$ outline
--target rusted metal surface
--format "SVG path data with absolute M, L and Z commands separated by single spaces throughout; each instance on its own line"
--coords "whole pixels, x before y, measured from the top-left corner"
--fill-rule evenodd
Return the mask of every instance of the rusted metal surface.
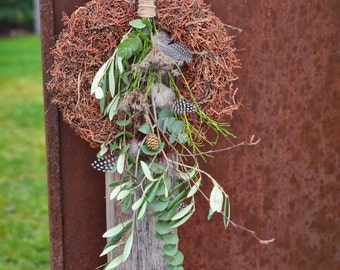
M 262 139 L 260 145 L 235 149 L 229 152 L 217 154 L 203 166 L 220 180 L 231 198 L 232 220 L 258 233 L 259 237 L 266 239 L 276 237 L 275 242 L 269 245 L 261 245 L 250 235 L 231 226 L 225 231 L 220 217 L 216 216 L 210 221 L 205 220 L 209 205 L 199 196 L 197 211 L 189 223 L 179 229 L 180 239 L 180 249 L 185 254 L 185 270 L 213 269 L 340 269 L 339 194 L 339 122 L 339 27 L 340 2 L 335 0 L 285 1 L 254 1 L 218 0 L 205 2 L 212 4 L 213 11 L 226 23 L 244 29 L 236 39 L 243 68 L 237 72 L 240 78 L 236 84 L 243 105 L 231 121 L 233 133 L 237 135 L 237 141 L 246 140 L 253 134 Z M 46 134 L 48 163 L 52 269 L 93 269 L 103 262 L 98 257 L 104 243 L 100 236 L 105 229 L 104 176 L 88 167 L 95 153 L 62 122 L 55 107 L 50 104 L 49 96 L 45 90 Z M 86 1 L 59 1 L 47 0 L 40 3 L 42 18 L 42 38 L 44 69 L 44 82 L 50 80 L 46 72 L 52 62 L 48 53 L 54 38 L 61 30 L 60 13 L 65 10 L 67 14 Z M 228 146 L 228 141 L 220 141 L 219 147 Z M 205 183 L 204 187 L 208 193 L 210 186 Z
M 95 157 L 96 153 L 71 130 L 61 119 L 56 108 L 50 102 L 50 97 L 44 86 L 45 118 L 48 180 L 49 205 L 51 252 L 51 269 L 56 270 L 79 269 L 94 269 L 103 263 L 105 259 L 98 257 L 105 243 L 101 236 L 105 230 L 105 182 L 104 175 L 98 173 L 90 167 L 91 162 Z M 44 84 L 51 80 L 47 72 L 52 62 L 49 52 L 54 43 L 55 38 L 62 28 L 61 14 L 64 10 L 69 16 L 74 9 L 86 1 L 57 1 L 49 0 L 40 2 L 43 58 Z
M 237 141 L 245 140 L 253 134 L 262 139 L 260 144 L 217 154 L 213 160 L 209 160 L 205 168 L 221 181 L 231 198 L 231 220 L 257 232 L 259 237 L 266 239 L 276 237 L 275 243 L 261 246 L 251 235 L 231 227 L 224 231 L 221 218 L 216 215 L 210 223 L 206 219 L 209 204 L 201 198 L 196 213 L 189 223 L 179 229 L 180 237 L 180 248 L 185 254 L 185 268 L 190 270 L 209 269 L 213 270 L 234 269 L 340 269 L 339 168 L 340 101 L 339 96 L 339 26 L 340 2 L 336 0 L 284 1 L 206 1 L 223 22 L 244 29 L 236 39 L 243 68 L 238 71 L 239 79 L 236 84 L 243 105 L 231 121 L 233 133 L 237 135 Z M 218 146 L 229 145 L 226 140 Z M 206 191 L 210 192 L 210 187 L 206 185 Z

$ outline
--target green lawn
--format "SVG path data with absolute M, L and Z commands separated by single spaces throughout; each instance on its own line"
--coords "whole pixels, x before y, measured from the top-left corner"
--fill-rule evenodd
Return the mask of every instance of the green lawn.
M 38 36 L 26 36 L 13 38 L 0 38 L 0 125 L 1 129 L 0 138 L 0 269 L 21 270 L 31 270 L 49 269 L 48 209 L 47 202 L 44 132 L 40 41 Z

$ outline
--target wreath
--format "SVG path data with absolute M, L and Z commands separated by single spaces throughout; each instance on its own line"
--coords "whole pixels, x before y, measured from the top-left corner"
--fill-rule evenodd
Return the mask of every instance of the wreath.
M 114 1 L 94 0 L 77 9 L 70 17 L 63 13 L 65 29 L 61 32 L 52 52 L 54 62 L 50 70 L 53 79 L 47 84 L 54 103 L 58 105 L 64 120 L 92 147 L 99 148 L 97 159 L 91 164 L 95 169 L 116 174 L 116 178 L 110 185 L 113 189 L 109 199 L 118 201 L 124 210 L 132 209 L 130 218 L 109 229 L 104 235 L 108 240 L 102 255 L 115 252 L 114 259 L 107 264 L 105 269 L 113 269 L 125 261 L 130 254 L 136 228 L 149 210 L 158 218 L 155 224 L 156 237 L 165 242 L 163 249 L 164 259 L 168 261 L 168 269 L 182 269 L 183 255 L 177 248 L 178 239 L 176 228 L 185 223 L 195 211 L 195 194 L 199 191 L 204 177 L 214 184 L 210 196 L 206 196 L 210 207 L 208 219 L 216 212 L 221 214 L 225 228 L 230 222 L 230 213 L 229 197 L 218 182 L 208 173 L 200 169 L 198 157 L 206 157 L 208 153 L 200 150 L 205 143 L 213 145 L 217 140 L 207 138 L 206 132 L 211 129 L 218 136 L 234 136 L 227 130 L 228 124 L 224 120 L 239 108 L 239 104 L 235 99 L 236 91 L 232 84 L 237 78 L 233 71 L 241 65 L 235 54 L 234 37 L 228 34 L 226 27 L 201 0 L 159 1 L 156 8 L 153 0 L 139 2 L 119 0 Z M 247 143 L 242 143 L 232 146 L 256 144 L 252 139 Z

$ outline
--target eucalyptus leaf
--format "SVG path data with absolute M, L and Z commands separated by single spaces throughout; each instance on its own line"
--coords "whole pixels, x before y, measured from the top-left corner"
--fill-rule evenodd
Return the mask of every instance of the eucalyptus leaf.
M 162 252 L 169 256 L 174 256 L 177 252 L 177 245 L 169 244 L 165 244 L 162 249 L 164 251 Z
M 134 212 L 135 211 L 139 208 L 140 208 L 140 207 L 143 203 L 145 199 L 145 197 L 143 196 L 140 198 L 134 203 L 133 204 L 131 208 Z
M 95 94 L 96 98 L 99 99 L 103 97 L 103 90 L 99 87 L 100 83 L 100 82 L 103 78 L 107 70 L 108 66 L 112 63 L 113 59 L 112 57 L 106 61 L 99 69 L 96 74 L 92 82 L 91 87 L 91 95 L 94 94 Z
M 126 153 L 124 152 L 122 153 L 120 153 L 117 160 L 117 171 L 120 175 L 121 174 L 124 172 L 125 164 Z
M 192 203 L 190 204 L 185 207 L 174 216 L 171 219 L 172 221 L 180 219 L 189 213 L 192 209 L 194 205 L 194 203 Z
M 108 148 L 106 145 L 102 145 L 97 157 L 99 158 L 102 157 L 106 152 L 107 154 Z
M 117 119 L 116 122 L 117 125 L 120 126 L 124 127 L 129 125 L 130 123 L 131 125 L 131 120 L 127 120 Z
M 178 177 L 185 181 L 188 181 L 192 179 L 196 173 L 197 172 L 196 168 L 193 168 L 185 172 L 178 171 L 177 173 Z
M 104 249 L 102 253 L 101 252 L 100 257 L 106 255 L 110 252 L 112 251 L 120 245 L 115 244 L 117 245 L 112 245 Z
M 115 226 L 116 227 L 111 228 L 103 234 L 104 239 L 105 238 L 108 238 L 113 237 L 122 231 L 125 227 L 129 227 L 131 224 L 132 223 L 132 219 L 130 219 L 126 221 Z
M 119 101 L 120 99 L 118 95 L 114 97 L 112 101 L 111 100 L 109 107 L 110 105 L 109 109 L 108 114 L 109 112 L 109 117 L 110 121 L 112 120 L 115 115 L 116 115 L 118 111 Z
M 118 55 L 117 53 L 116 60 L 116 66 L 121 74 L 122 72 L 123 74 L 124 70 L 123 65 L 122 60 L 123 62 L 123 57 L 119 56 Z
M 165 142 L 161 142 L 159 145 L 159 148 L 155 151 L 150 150 L 146 145 L 143 145 L 140 147 L 142 152 L 146 155 L 153 155 L 151 156 L 159 154 L 163 149 L 165 144 L 163 143 Z
M 108 76 L 109 90 L 112 98 L 113 97 L 115 96 L 115 87 L 116 85 L 114 73 L 114 64 L 111 64 L 109 69 Z
M 117 200 L 119 201 L 123 199 L 129 195 L 130 193 L 130 191 L 128 190 L 121 190 L 117 196 Z
M 167 234 L 171 232 L 172 231 L 171 224 L 170 222 L 163 221 L 157 220 L 155 224 L 155 228 L 156 232 L 159 232 L 157 233 L 164 235 L 162 234 Z
M 105 268 L 104 270 L 110 270 L 115 268 L 121 264 L 123 261 L 124 263 L 124 259 L 123 255 L 118 255 L 120 256 L 115 257 Z
M 177 139 L 178 135 L 174 132 L 175 133 L 171 133 L 169 140 L 170 143 L 172 144 L 177 141 Z
M 130 255 L 133 242 L 133 231 L 132 231 L 125 245 L 123 253 L 123 259 L 125 262 L 128 257 Z
M 184 144 L 188 141 L 188 137 L 186 133 L 180 133 L 177 138 L 177 140 L 180 144 Z
M 175 255 L 172 258 L 169 263 L 169 264 L 174 266 L 178 266 L 182 264 L 183 264 L 184 258 L 184 256 L 182 252 L 178 251 L 177 251 Z
M 143 22 L 141 19 L 137 19 L 133 20 L 129 22 L 130 26 L 131 26 L 137 29 L 141 29 L 146 27 L 146 24 L 144 23 Z
M 177 234 L 178 233 L 171 232 L 171 233 L 163 235 L 163 241 L 164 241 L 169 244 L 178 244 L 179 240 L 179 238 Z
M 140 220 L 142 219 L 146 211 L 147 203 L 145 200 L 144 202 L 139 212 L 138 211 L 138 215 L 137 219 Z
M 168 207 L 169 210 L 171 210 L 171 209 L 176 207 L 183 198 L 184 201 L 186 190 L 184 189 L 174 197 L 171 201 Z
M 155 181 L 157 182 L 153 182 L 153 186 L 152 187 L 146 196 L 147 201 L 150 203 L 154 200 L 157 194 L 158 186 L 159 188 L 160 181 Z
M 180 226 L 186 222 L 191 216 L 194 212 L 192 211 L 193 212 L 189 212 L 189 214 L 185 216 L 181 219 L 176 222 L 173 222 L 171 228 L 176 228 Z
M 211 208 L 213 212 L 220 212 L 222 211 L 223 203 L 223 193 L 220 187 L 216 185 L 215 184 L 211 192 L 209 201 L 210 203 L 210 208 Z
M 154 179 L 151 174 L 151 172 L 148 166 L 144 161 L 140 161 L 140 162 L 142 169 L 143 172 L 146 178 L 151 181 L 155 181 L 158 179 Z
M 196 183 L 195 181 L 195 185 L 194 183 L 187 195 L 187 198 L 192 197 L 198 190 L 201 184 L 201 179 L 199 179 Z
M 151 128 L 149 123 L 145 123 L 143 124 L 139 127 L 138 131 L 144 134 L 149 134 L 151 132 Z
M 122 189 L 122 185 L 118 185 L 120 186 L 116 186 L 111 192 L 110 196 L 110 200 L 112 200 L 116 198 L 119 193 Z
M 164 211 L 167 207 L 168 206 L 168 202 L 160 201 L 162 200 L 156 200 L 148 204 L 148 209 L 149 209 L 154 212 L 160 212 Z

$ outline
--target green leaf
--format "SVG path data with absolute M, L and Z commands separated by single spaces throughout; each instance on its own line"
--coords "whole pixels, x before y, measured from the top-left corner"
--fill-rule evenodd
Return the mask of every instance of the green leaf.
M 182 252 L 178 251 L 177 251 L 175 255 L 172 258 L 169 263 L 169 264 L 174 266 L 178 266 L 182 264 L 183 264 L 184 258 L 184 256 Z
M 125 245 L 123 253 L 123 259 L 125 262 L 128 257 L 130 255 L 133 242 L 133 231 L 132 231 Z
M 180 211 L 173 217 L 171 219 L 172 221 L 180 219 L 185 216 L 185 215 L 191 211 L 194 205 L 194 203 L 192 203 L 190 204 L 185 207 Z
M 144 161 L 140 161 L 140 162 L 142 169 L 142 170 L 144 174 L 147 179 L 154 182 L 155 181 L 157 181 L 157 179 L 154 179 L 151 174 L 150 170 L 148 166 Z
M 157 182 L 153 182 L 153 185 L 148 194 L 146 194 L 146 198 L 149 203 L 151 203 L 155 198 L 157 194 L 158 186 L 159 188 L 160 181 L 155 181 Z
M 134 20 L 133 20 L 129 22 L 130 26 L 131 26 L 137 29 L 141 29 L 146 27 L 146 26 L 142 21 L 141 19 L 136 19 Z
M 116 197 L 122 189 L 122 185 L 118 185 L 120 186 L 115 187 L 112 191 L 110 195 L 110 200 L 112 200 L 116 198 Z
M 175 133 L 171 133 L 169 140 L 169 141 L 172 145 L 175 141 L 176 142 L 178 135 Z
M 126 120 L 118 119 L 117 118 L 116 123 L 119 127 L 120 126 L 124 127 L 129 125 L 130 123 L 131 125 L 131 121 L 130 120 Z
M 185 198 L 185 196 L 186 190 L 184 189 L 179 193 L 175 196 L 175 197 L 170 203 L 168 207 L 169 211 L 170 210 L 175 207 L 177 206 L 180 201 L 181 200 Z
M 123 63 L 122 65 L 123 57 L 118 56 L 118 52 L 117 54 L 116 59 L 116 65 L 120 73 L 123 73 L 124 72 Z
M 230 208 L 229 197 L 226 197 L 224 201 L 223 219 L 224 224 L 224 228 L 227 228 L 229 224 L 230 218 Z
M 137 219 L 140 220 L 142 219 L 145 213 L 147 205 L 147 203 L 145 200 L 144 202 L 138 214 L 138 215 Z
M 155 151 L 150 150 L 146 145 L 143 145 L 140 147 L 142 151 L 145 155 L 156 155 L 158 154 L 163 150 L 164 146 L 164 142 L 161 142 L 158 149 Z
M 101 80 L 102 80 L 107 70 L 107 69 L 112 62 L 113 60 L 113 58 L 111 57 L 103 64 L 97 72 L 92 82 L 91 87 L 91 95 L 94 93 L 97 99 L 101 99 L 103 96 L 103 91 L 100 87 L 99 85 Z
M 176 254 L 177 250 L 177 245 L 167 244 L 165 245 L 164 245 L 162 249 L 164 251 L 162 252 L 169 256 L 174 256 Z
M 171 232 L 171 233 L 163 235 L 163 241 L 164 241 L 169 244 L 178 244 L 179 240 L 179 238 L 177 234 L 178 233 Z
M 188 137 L 186 133 L 180 133 L 177 138 L 177 140 L 180 144 L 184 144 L 188 141 Z
M 115 83 L 114 70 L 114 66 L 115 65 L 111 64 L 109 70 L 108 76 L 109 90 L 112 98 L 113 97 L 115 96 Z
M 120 153 L 117 160 L 117 171 L 120 175 L 121 174 L 124 172 L 125 165 L 125 161 L 126 153 L 124 152 L 122 153 Z
M 189 170 L 190 171 L 184 172 L 178 171 L 177 173 L 178 177 L 185 181 L 191 180 L 193 178 L 197 171 L 196 168 L 193 168 Z
M 124 222 L 119 224 L 105 232 L 103 235 L 104 238 L 109 238 L 113 237 L 122 231 L 125 227 L 129 227 L 131 224 L 132 223 L 132 219 L 130 219 Z
M 101 252 L 100 257 L 106 255 L 110 252 L 112 251 L 120 245 L 115 244 L 117 245 L 112 245 L 104 249 L 102 253 Z
M 164 174 L 162 173 L 166 172 L 167 166 L 163 164 L 158 163 L 154 163 L 150 166 L 150 170 L 156 174 Z
M 223 205 L 223 193 L 220 187 L 216 185 L 215 184 L 211 192 L 210 197 L 210 201 L 209 199 L 210 205 L 210 207 L 213 212 L 221 212 Z
M 101 147 L 101 148 L 97 156 L 98 156 L 98 158 L 102 157 L 108 150 L 108 147 L 103 144 Z
M 156 200 L 148 204 L 148 208 L 152 211 L 155 212 L 159 212 L 163 211 L 167 208 L 168 204 L 169 203 L 164 201 L 158 200 Z
M 119 200 L 119 201 L 123 199 L 129 195 L 130 193 L 130 191 L 128 190 L 122 190 L 122 192 L 121 190 L 117 196 L 117 200 Z
M 148 134 L 151 132 L 151 128 L 149 123 L 145 123 L 141 125 L 138 130 L 140 132 L 147 135 Z
M 198 190 L 201 184 L 201 179 L 199 179 L 191 188 L 187 195 L 187 198 L 192 197 Z
M 176 228 L 180 226 L 186 222 L 191 216 L 194 212 L 194 211 L 190 212 L 189 213 L 189 214 L 185 216 L 181 219 L 176 222 L 172 223 L 171 229 L 172 228 Z
M 184 129 L 184 125 L 183 121 L 179 120 L 178 120 L 173 124 L 169 124 L 169 126 L 168 130 L 171 132 L 178 134 L 182 133 L 183 129 Z
M 116 96 L 115 96 L 108 106 L 107 108 L 109 116 L 110 122 L 116 114 L 117 114 L 119 105 L 119 101 L 120 99 L 118 95 Z
M 170 222 L 163 221 L 158 220 L 155 224 L 155 228 L 156 232 L 157 232 L 162 235 L 165 234 L 167 234 L 171 232 L 172 231 L 171 224 Z
M 137 200 L 132 206 L 131 208 L 134 212 L 135 211 L 141 206 L 145 199 L 145 197 L 143 196 Z
M 110 270 L 115 268 L 121 264 L 124 260 L 124 259 L 123 255 L 120 255 L 116 257 L 105 267 L 105 270 Z

